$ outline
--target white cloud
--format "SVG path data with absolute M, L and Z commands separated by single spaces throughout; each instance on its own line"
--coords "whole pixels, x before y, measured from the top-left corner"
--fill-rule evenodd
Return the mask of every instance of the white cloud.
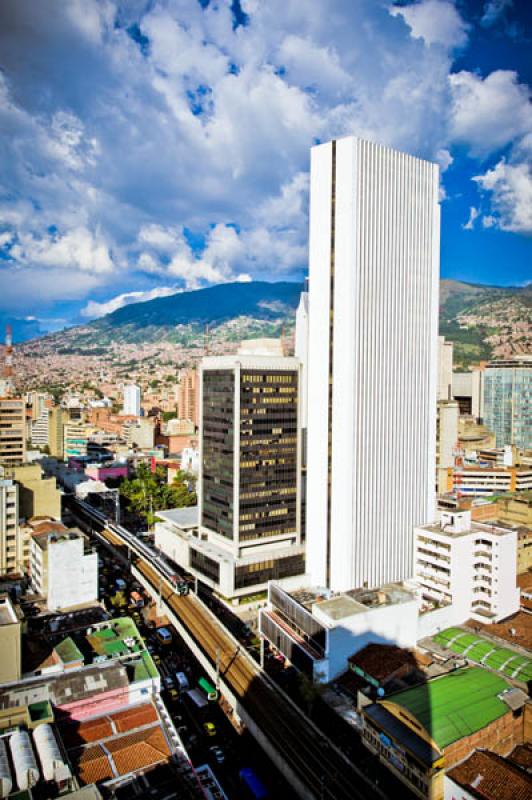
M 532 170 L 529 163 L 508 163 L 503 157 L 496 166 L 485 173 L 474 178 L 482 190 L 490 196 L 494 215 L 487 216 L 488 224 L 484 223 L 487 228 L 495 225 L 502 230 L 525 234 L 532 234 Z
M 113 261 L 108 246 L 100 232 L 93 232 L 82 226 L 61 234 L 51 233 L 40 238 L 35 237 L 31 234 L 20 233 L 16 244 L 11 247 L 10 255 L 20 264 L 30 266 L 40 266 L 54 268 L 71 268 L 98 274 L 112 272 L 114 268 Z
M 153 289 L 144 291 L 136 291 L 123 293 L 101 303 L 90 300 L 80 313 L 84 317 L 92 319 L 99 318 L 130 304 L 144 302 L 158 298 L 172 295 L 177 293 L 181 290 L 175 287 L 158 287 Z
M 440 170 L 442 173 L 446 171 L 453 162 L 454 160 L 449 150 L 445 149 L 441 149 L 435 154 L 435 158 L 440 167 Z
M 423 39 L 427 45 L 440 44 L 447 48 L 461 47 L 466 44 L 468 27 L 459 14 L 451 0 L 421 0 L 410 5 L 402 6 L 391 6 L 389 10 L 391 15 L 402 17 L 411 30 L 413 37 Z
M 497 23 L 498 20 L 503 16 L 505 11 L 513 5 L 513 0 L 489 0 L 485 4 L 480 22 L 483 27 L 490 27 Z
M 470 207 L 469 216 L 468 221 L 461 226 L 465 230 L 473 230 L 475 221 L 478 217 L 480 213 L 478 209 L 474 207 Z
M 391 9 L 376 0 L 275 0 L 246 2 L 247 24 L 234 28 L 229 1 L 202 4 L 188 0 L 114 2 L 110 0 L 71 0 L 65 13 L 57 16 L 55 0 L 15 0 L 0 5 L 0 125 L 5 132 L 1 144 L 0 229 L 11 237 L 7 246 L 18 270 L 60 270 L 80 276 L 94 275 L 95 286 L 111 288 L 118 274 L 123 292 L 145 286 L 146 275 L 165 286 L 174 282 L 181 287 L 253 277 L 300 277 L 307 263 L 309 149 L 315 141 L 355 133 L 439 162 L 444 170 L 451 163 L 449 114 L 454 139 L 485 150 L 523 137 L 522 86 L 505 77 L 496 106 L 483 100 L 493 78 L 449 81 L 452 48 L 465 43 L 466 27 L 451 0 L 429 0 Z M 501 114 L 503 132 L 484 131 L 484 105 Z
M 507 145 L 530 130 L 532 126 L 532 107 L 530 103 L 530 90 L 524 84 L 520 84 L 516 71 L 498 70 L 491 73 L 485 78 L 470 72 L 464 71 L 450 75 L 452 94 L 451 134 L 454 140 L 466 143 L 474 154 L 484 156 Z

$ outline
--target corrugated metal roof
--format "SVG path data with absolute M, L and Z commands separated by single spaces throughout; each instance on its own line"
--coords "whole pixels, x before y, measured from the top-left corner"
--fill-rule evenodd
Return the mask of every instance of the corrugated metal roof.
M 477 634 L 470 633 L 456 627 L 451 627 L 440 632 L 432 637 L 435 642 L 445 648 L 461 655 L 470 660 L 501 672 L 509 677 L 526 683 L 532 679 L 532 658 L 528 658 L 519 654 L 514 650 L 499 646 L 490 640 Z
M 401 707 L 411 714 L 425 729 L 440 749 L 485 727 L 508 712 L 508 707 L 497 696 L 509 686 L 501 677 L 479 667 L 470 667 L 430 680 L 426 684 L 392 694 L 382 702 L 388 707 L 395 706 L 400 714 Z

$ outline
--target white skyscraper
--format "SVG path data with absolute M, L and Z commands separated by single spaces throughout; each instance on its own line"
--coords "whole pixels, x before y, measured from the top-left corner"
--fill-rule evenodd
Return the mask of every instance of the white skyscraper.
M 438 166 L 431 163 L 352 136 L 311 148 L 308 447 L 307 510 L 307 571 L 314 583 L 338 590 L 411 578 L 414 558 L 414 526 L 429 521 L 433 516 L 437 379 L 439 244 Z
M 141 390 L 139 386 L 134 384 L 124 386 L 123 399 L 123 415 L 129 415 L 140 416 L 141 410 Z

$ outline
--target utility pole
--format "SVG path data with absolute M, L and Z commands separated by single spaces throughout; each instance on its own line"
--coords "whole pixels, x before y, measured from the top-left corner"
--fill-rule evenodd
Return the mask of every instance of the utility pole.
M 219 691 L 220 681 L 220 667 L 221 653 L 221 649 L 217 647 L 216 654 L 216 677 L 215 686 L 217 691 Z

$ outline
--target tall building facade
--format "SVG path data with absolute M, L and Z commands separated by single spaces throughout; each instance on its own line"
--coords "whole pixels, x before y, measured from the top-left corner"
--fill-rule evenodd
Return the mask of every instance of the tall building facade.
M 123 394 L 123 415 L 140 416 L 141 410 L 141 390 L 139 386 L 134 384 L 129 384 L 124 387 Z
M 438 336 L 438 384 L 437 401 L 444 401 L 452 400 L 453 396 L 452 392 L 453 388 L 453 343 L 445 340 L 445 336 Z
M 525 449 L 532 448 L 532 356 L 522 356 L 518 358 L 495 361 L 487 364 L 484 373 L 484 406 L 483 415 L 486 426 L 495 433 L 497 447 L 512 445 Z
M 300 452 L 299 379 L 299 363 L 296 358 L 239 355 L 207 358 L 202 361 L 199 505 L 200 541 L 190 541 L 190 569 L 207 578 L 226 596 L 236 596 L 264 587 L 269 579 L 278 579 L 304 573 L 304 549 L 301 542 Z M 222 581 L 223 564 L 231 563 L 231 575 Z
M 26 440 L 25 402 L 22 398 L 8 397 L 0 397 L 0 464 L 15 464 L 25 462 Z
M 14 481 L 0 478 L 0 575 L 13 574 L 19 572 L 23 564 L 22 540 L 20 534 L 18 520 L 18 486 Z
M 439 239 L 438 169 L 437 165 L 352 136 L 311 148 L 308 461 L 307 474 L 307 570 L 314 584 L 340 590 L 366 585 L 370 587 L 411 577 L 414 557 L 413 528 L 433 517 L 437 384 Z
M 179 418 L 192 421 L 196 428 L 198 423 L 199 390 L 197 369 L 186 368 L 179 371 L 179 383 L 177 389 L 177 396 L 178 414 Z

